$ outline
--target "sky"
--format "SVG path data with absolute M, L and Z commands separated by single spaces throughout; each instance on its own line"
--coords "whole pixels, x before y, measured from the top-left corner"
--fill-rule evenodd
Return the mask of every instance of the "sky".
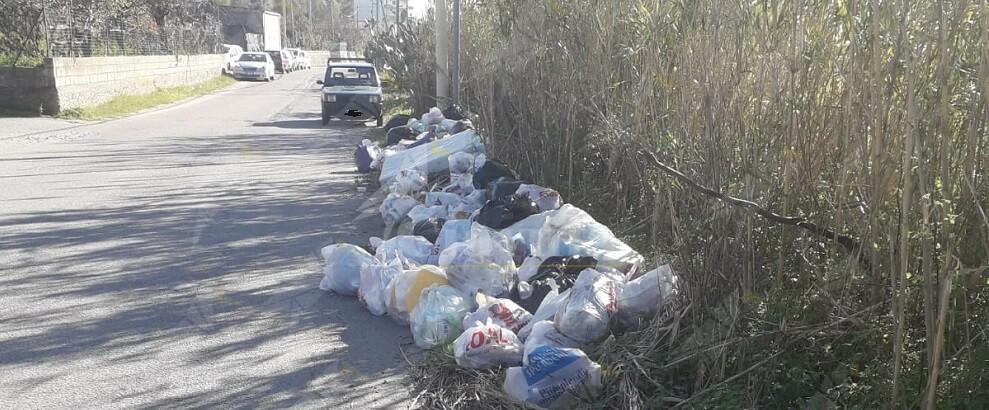
M 433 0 L 408 0 L 409 15 L 414 18 L 423 17 L 429 8 L 431 8 L 433 4 Z M 373 8 L 374 0 L 356 0 L 357 14 L 359 18 L 367 18 L 371 16 L 373 12 Z M 395 2 L 389 0 L 385 0 L 386 3 L 391 4 Z

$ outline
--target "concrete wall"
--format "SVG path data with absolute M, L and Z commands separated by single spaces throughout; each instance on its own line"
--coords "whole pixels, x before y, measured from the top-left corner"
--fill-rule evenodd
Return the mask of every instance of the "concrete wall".
M 44 65 L 40 67 L 25 68 L 21 67 L 0 67 L 0 110 L 15 113 L 30 115 L 38 115 L 43 112 L 47 114 L 56 114 L 59 110 L 59 102 L 55 87 L 55 83 L 50 60 L 46 60 Z
M 65 58 L 53 58 L 52 67 L 61 109 L 70 109 L 100 104 L 120 95 L 149 93 L 157 89 L 192 84 L 208 80 L 218 75 L 224 62 L 224 55 L 167 56 L 129 56 L 107 57 Z

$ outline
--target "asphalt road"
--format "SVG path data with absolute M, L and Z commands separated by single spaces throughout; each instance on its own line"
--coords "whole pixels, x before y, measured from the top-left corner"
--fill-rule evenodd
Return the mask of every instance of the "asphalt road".
M 250 407 L 405 408 L 408 398 L 401 348 L 413 347 L 408 328 L 369 314 L 354 298 L 323 293 L 316 288 L 322 275 L 319 248 L 335 242 L 365 243 L 369 235 L 380 235 L 382 225 L 361 187 L 366 181 L 354 172 L 351 148 L 368 134 L 366 126 L 349 124 L 320 127 L 316 70 L 292 73 L 272 83 L 239 83 L 222 92 L 163 109 L 109 122 L 79 126 L 55 120 L 0 118 L 0 408 Z

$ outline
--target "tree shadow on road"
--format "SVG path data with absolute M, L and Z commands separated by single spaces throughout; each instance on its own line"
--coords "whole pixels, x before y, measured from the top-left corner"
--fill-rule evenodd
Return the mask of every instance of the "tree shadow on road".
M 114 175 L 114 171 L 183 169 L 166 180 L 155 180 L 156 172 L 134 177 L 93 180 L 85 189 L 113 189 L 155 186 L 159 188 L 115 202 L 46 211 L 0 215 L 0 260 L 9 261 L 0 278 L 0 298 L 9 309 L 0 316 L 4 330 L 0 337 L 0 372 L 10 376 L 9 385 L 44 397 L 43 389 L 67 371 L 145 379 L 141 389 L 119 387 L 119 397 L 147 406 L 281 407 L 300 404 L 339 408 L 392 407 L 407 401 L 407 389 L 397 381 L 403 370 L 402 348 L 412 346 L 409 332 L 386 318 L 372 316 L 353 298 L 328 294 L 315 288 L 321 277 L 320 247 L 337 242 L 361 243 L 381 231 L 381 222 L 366 202 L 371 193 L 356 192 L 352 182 L 356 174 L 341 173 L 327 164 L 351 164 L 353 142 L 315 132 L 286 134 L 272 133 L 161 141 L 153 151 L 133 151 L 102 143 L 82 141 L 72 154 L 51 154 L 57 160 L 70 155 L 81 164 L 73 172 Z M 42 158 L 36 175 L 63 176 L 69 173 L 45 169 Z M 232 173 L 247 165 L 251 175 Z

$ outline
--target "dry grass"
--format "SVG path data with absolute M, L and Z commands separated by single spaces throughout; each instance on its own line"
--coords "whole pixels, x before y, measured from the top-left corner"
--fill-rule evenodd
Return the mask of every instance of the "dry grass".
M 670 259 L 683 278 L 684 295 L 690 306 L 671 349 L 678 352 L 703 351 L 682 361 L 675 372 L 641 365 L 656 384 L 618 380 L 637 390 L 645 407 L 667 407 L 677 398 L 701 407 L 944 407 L 989 405 L 989 394 L 978 393 L 989 379 L 984 338 L 989 310 L 989 224 L 985 215 L 989 201 L 989 8 L 972 1 L 629 1 L 580 0 L 570 1 L 497 0 L 466 2 L 464 21 L 464 92 L 470 109 L 479 114 L 489 150 L 532 180 L 559 189 L 566 200 L 587 210 L 642 252 Z M 862 242 L 866 269 L 841 246 L 800 229 L 769 223 L 739 208 L 714 201 L 661 174 L 636 152 L 644 146 L 698 183 L 786 215 L 802 216 Z

